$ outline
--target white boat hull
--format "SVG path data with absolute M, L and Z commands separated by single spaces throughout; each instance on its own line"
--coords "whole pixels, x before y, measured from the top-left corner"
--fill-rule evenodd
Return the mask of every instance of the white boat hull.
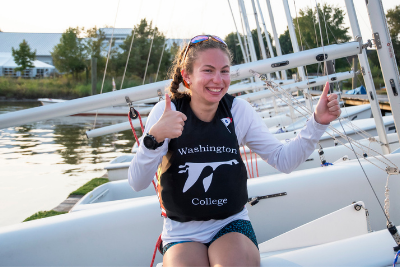
M 162 229 L 162 219 L 160 215 L 159 204 L 156 196 L 151 196 L 126 200 L 114 201 L 120 203 L 99 203 L 94 205 L 104 206 L 100 208 L 57 216 L 0 228 L 0 257 L 2 265 L 30 266 L 34 265 L 69 266 L 99 266 L 146 265 L 150 263 L 156 241 Z M 261 200 L 255 207 L 247 205 L 252 223 L 260 243 L 350 204 L 356 200 L 363 200 L 369 211 L 372 230 L 382 230 L 386 224 L 385 219 L 364 175 L 357 162 L 348 162 L 327 168 L 320 168 L 296 172 L 289 175 L 283 174 L 262 178 L 248 180 L 249 197 L 254 197 L 286 192 L 288 195 Z M 383 202 L 386 173 L 361 159 L 364 168 L 382 203 Z M 390 182 L 390 186 L 393 190 L 391 197 L 391 219 L 395 222 L 400 222 L 400 194 L 396 193 L 400 185 L 399 177 L 393 177 Z M 387 155 L 394 164 L 400 165 L 400 154 Z M 161 255 L 157 253 L 156 262 L 162 262 Z M 376 164 L 383 165 L 375 160 Z

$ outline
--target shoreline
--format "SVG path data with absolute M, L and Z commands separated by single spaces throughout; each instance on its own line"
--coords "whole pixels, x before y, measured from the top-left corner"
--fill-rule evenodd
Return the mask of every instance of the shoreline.
M 69 195 L 67 199 L 66 199 L 57 206 L 56 207 L 52 209 L 52 211 L 63 212 L 67 212 L 68 214 L 70 210 L 74 207 L 76 203 L 88 193 L 92 191 L 92 190 L 83 195 L 78 195 L 72 194 L 74 195 Z M 108 180 L 108 174 L 106 171 L 105 174 L 98 178 L 107 178 Z M 94 179 L 96 179 L 95 177 Z

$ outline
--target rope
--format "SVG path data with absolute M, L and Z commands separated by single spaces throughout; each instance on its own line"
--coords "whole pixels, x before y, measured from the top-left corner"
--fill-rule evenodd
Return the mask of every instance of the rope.
M 385 213 L 387 217 L 388 221 L 387 220 L 388 224 L 390 219 L 389 209 L 390 207 L 389 192 L 390 194 L 389 189 L 389 181 L 390 173 L 387 178 L 387 180 L 385 188 L 385 194 L 384 207 Z
M 131 107 L 129 112 L 128 113 L 128 117 L 130 125 L 136 141 L 138 145 L 139 148 L 140 144 L 140 143 L 133 125 L 132 123 L 131 116 L 132 110 L 130 110 L 135 108 Z M 144 133 L 144 128 L 140 114 L 138 111 L 134 110 L 138 116 L 139 121 L 141 126 L 142 134 Z M 154 179 L 153 178 L 152 182 L 157 194 L 157 186 L 154 181 Z M 158 180 L 158 175 L 156 172 L 156 176 Z
M 396 264 L 399 256 L 400 255 L 400 251 L 398 251 L 395 256 L 393 264 L 393 267 L 395 267 Z

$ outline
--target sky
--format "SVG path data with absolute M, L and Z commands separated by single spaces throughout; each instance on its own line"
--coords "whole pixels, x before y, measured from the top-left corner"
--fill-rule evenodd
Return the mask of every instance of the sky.
M 62 33 L 69 27 L 81 27 L 90 28 L 95 26 L 102 27 L 106 25 L 118 28 L 130 28 L 139 23 L 140 19 L 145 18 L 151 21 L 169 38 L 189 38 L 201 34 L 210 34 L 219 36 L 223 38 L 231 32 L 236 32 L 233 18 L 228 3 L 230 2 L 237 26 L 242 33 L 238 4 L 236 0 L 175 0 L 70 0 L 66 1 L 60 0 L 0 0 L 0 29 L 4 32 Z M 354 0 L 355 8 L 364 41 L 372 36 L 365 0 Z M 282 1 L 272 0 L 271 3 L 278 35 L 283 33 L 286 29 L 287 25 Z M 319 0 L 289 0 L 289 6 L 294 20 L 300 9 L 310 6 L 314 7 L 316 3 L 322 4 L 327 1 Z M 252 8 L 251 0 L 244 0 L 251 29 L 256 28 L 255 18 Z M 265 0 L 259 0 L 268 31 L 272 33 L 272 29 L 270 24 Z M 400 4 L 400 0 L 382 0 L 385 11 Z M 345 10 L 344 0 L 336 0 L 327 2 L 341 7 Z M 350 26 L 346 14 L 346 26 Z

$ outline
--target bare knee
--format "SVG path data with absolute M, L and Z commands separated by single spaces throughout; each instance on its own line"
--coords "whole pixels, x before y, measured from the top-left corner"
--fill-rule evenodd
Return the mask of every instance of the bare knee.
M 246 236 L 240 233 L 232 232 L 219 238 L 210 245 L 208 253 L 210 264 L 210 266 L 220 267 L 221 266 L 260 266 L 260 255 L 258 250 L 255 244 Z
M 208 257 L 207 248 L 204 244 L 196 242 L 186 242 L 184 243 L 180 243 L 170 247 L 164 255 L 163 260 L 163 267 L 167 267 L 171 266 L 175 267 L 184 266 L 210 266 Z

